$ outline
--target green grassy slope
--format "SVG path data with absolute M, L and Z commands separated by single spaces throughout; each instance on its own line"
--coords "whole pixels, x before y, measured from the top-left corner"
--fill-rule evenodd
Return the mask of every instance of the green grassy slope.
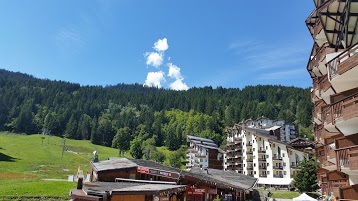
M 110 157 L 114 157 L 118 156 L 118 150 L 110 148 L 91 144 L 89 141 L 70 140 L 66 139 L 66 146 L 68 150 L 64 152 L 64 155 L 62 159 L 62 151 L 63 139 L 58 137 L 52 136 L 49 140 L 47 135 L 42 144 L 42 139 L 43 135 L 19 135 L 7 133 L 0 133 L 0 195 L 35 195 L 58 196 L 68 196 L 69 189 L 75 187 L 77 184 L 65 181 L 48 181 L 45 179 L 67 180 L 68 175 L 76 174 L 79 166 L 83 169 L 84 173 L 90 172 L 91 168 L 89 162 L 93 155 L 92 151 L 97 150 L 99 156 L 99 160 L 104 160 Z

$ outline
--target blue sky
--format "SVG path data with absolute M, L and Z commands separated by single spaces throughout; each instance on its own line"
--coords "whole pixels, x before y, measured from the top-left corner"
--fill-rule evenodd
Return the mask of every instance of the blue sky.
M 181 90 L 193 87 L 218 86 L 240 88 L 248 85 L 267 84 L 278 84 L 292 86 L 307 87 L 312 84 L 306 68 L 313 41 L 304 22 L 314 7 L 313 1 L 307 0 L 240 1 L 236 0 L 217 1 L 191 0 L 170 1 L 166 0 L 105 0 L 72 0 L 50 1 L 46 0 L 16 1 L 5 0 L 0 2 L 0 68 L 30 74 L 36 77 L 74 82 L 83 85 L 111 85 L 119 83 L 136 83 L 154 85 Z

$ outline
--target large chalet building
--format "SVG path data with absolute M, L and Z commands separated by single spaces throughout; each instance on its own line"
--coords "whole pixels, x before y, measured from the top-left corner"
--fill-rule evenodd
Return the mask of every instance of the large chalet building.
M 226 154 L 224 160 L 224 169 L 228 171 L 235 171 L 242 174 L 258 178 L 258 186 L 285 188 L 289 187 L 298 168 L 298 164 L 303 160 L 309 158 L 309 152 L 304 149 L 307 148 L 312 150 L 311 143 L 303 139 L 297 138 L 287 143 L 280 136 L 275 134 L 275 131 L 280 131 L 279 127 L 284 127 L 284 123 L 280 126 L 271 123 L 267 124 L 258 124 L 249 120 L 235 125 L 231 128 L 226 128 L 227 138 L 227 143 Z
M 311 98 L 314 104 L 313 113 L 315 139 L 317 143 L 316 150 L 320 168 L 317 172 L 318 179 L 322 190 L 322 194 L 329 194 L 333 193 L 338 199 L 358 199 L 358 97 L 358 53 L 358 29 L 358 1 L 352 0 L 314 0 L 315 8 L 305 22 L 314 41 L 311 54 L 308 60 L 307 69 L 313 81 L 313 87 L 311 93 Z

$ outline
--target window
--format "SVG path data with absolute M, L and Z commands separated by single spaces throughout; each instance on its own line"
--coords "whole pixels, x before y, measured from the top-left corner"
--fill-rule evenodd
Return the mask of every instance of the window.
M 267 175 L 271 174 L 270 173 L 270 171 L 267 171 Z
M 267 167 L 269 167 L 269 163 L 267 163 Z
M 242 146 L 243 145 L 246 143 L 242 142 Z
M 266 158 L 269 158 L 269 155 L 266 155 Z
M 259 138 L 259 141 L 261 141 L 261 138 Z
M 286 175 L 286 171 L 284 171 L 284 175 Z
M 266 150 L 268 150 L 268 146 L 266 146 Z
M 255 148 L 253 148 L 253 151 L 255 151 Z
M 256 174 L 256 171 L 254 171 L 254 174 Z
M 244 163 L 244 168 L 246 166 Z
M 254 163 L 254 167 L 256 167 L 256 163 Z
M 286 154 L 282 153 L 282 157 L 285 157 L 285 155 Z
M 283 164 L 284 168 L 286 165 L 285 161 Z

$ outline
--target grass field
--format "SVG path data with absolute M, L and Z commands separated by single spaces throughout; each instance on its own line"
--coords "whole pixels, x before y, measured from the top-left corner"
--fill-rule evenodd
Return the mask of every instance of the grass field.
M 264 192 L 270 192 L 272 193 L 271 198 L 276 198 L 287 199 L 291 199 L 299 196 L 300 194 L 299 192 L 283 190 L 268 190 L 258 189 L 259 191 Z
M 53 136 L 48 139 L 47 135 L 42 144 L 42 139 L 43 135 L 22 135 L 0 132 L 0 195 L 31 195 L 54 196 L 68 196 L 70 189 L 76 187 L 76 183 L 66 181 L 69 175 L 76 174 L 79 166 L 83 169 L 84 173 L 90 172 L 91 168 L 89 162 L 93 155 L 92 152 L 97 149 L 99 160 L 104 160 L 110 157 L 114 157 L 118 156 L 118 150 L 110 148 L 91 144 L 89 141 L 70 140 L 66 139 L 66 150 L 62 159 L 62 151 L 63 139 L 58 137 Z

